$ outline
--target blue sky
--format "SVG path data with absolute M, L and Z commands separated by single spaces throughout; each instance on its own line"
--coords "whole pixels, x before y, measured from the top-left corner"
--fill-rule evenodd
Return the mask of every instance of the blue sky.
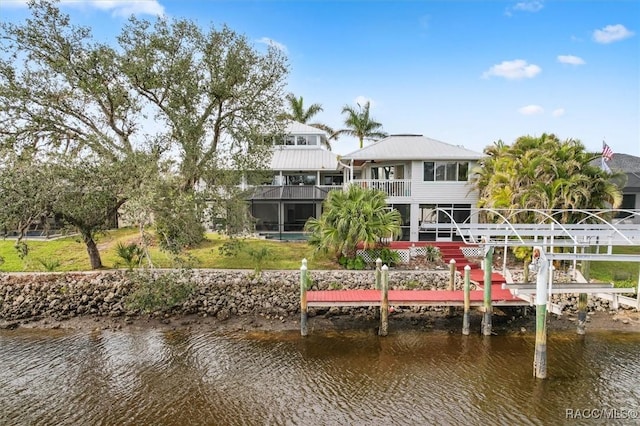
M 62 8 L 76 23 L 91 26 L 97 39 L 112 41 L 129 13 L 152 19 L 156 14 L 193 19 L 203 26 L 226 24 L 255 42 L 257 47 L 270 42 L 287 52 L 291 71 L 288 80 L 288 89 L 307 103 L 321 103 L 324 109 L 316 119 L 338 129 L 343 126 L 342 106 L 371 100 L 373 117 L 390 133 L 416 133 L 478 151 L 500 139 L 511 144 L 519 135 L 539 135 L 545 132 L 581 140 L 589 150 L 600 151 L 603 139 L 617 152 L 640 156 L 640 2 L 636 0 L 582 1 L 333 1 L 294 0 L 286 1 L 105 0 L 63 1 Z M 0 20 L 18 20 L 27 16 L 24 0 L 3 0 L 0 6 Z M 357 140 L 343 136 L 333 144 L 335 153 L 345 154 L 357 148 Z

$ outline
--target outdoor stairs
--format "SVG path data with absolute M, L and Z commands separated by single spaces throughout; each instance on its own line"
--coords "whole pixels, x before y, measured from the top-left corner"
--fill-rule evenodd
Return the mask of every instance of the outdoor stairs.
M 477 262 L 470 262 L 465 256 L 461 249 L 464 247 L 475 247 L 461 242 L 433 242 L 428 244 L 438 247 L 442 256 L 443 261 L 449 264 L 452 259 L 456 261 L 456 269 L 462 273 L 464 272 L 464 267 L 469 265 L 472 270 L 481 268 Z
M 470 273 L 470 280 L 482 286 L 484 283 L 484 270 L 482 269 L 477 261 L 469 261 L 462 252 L 462 248 L 469 247 L 469 248 L 478 246 L 468 245 L 462 242 L 435 242 L 430 244 L 438 247 L 442 255 L 442 259 L 448 264 L 453 258 L 456 263 L 456 269 L 463 274 L 465 266 L 469 265 L 471 270 Z M 492 272 L 491 277 L 491 281 L 492 287 L 496 286 L 501 287 L 506 281 L 505 277 L 500 273 L 496 272 Z

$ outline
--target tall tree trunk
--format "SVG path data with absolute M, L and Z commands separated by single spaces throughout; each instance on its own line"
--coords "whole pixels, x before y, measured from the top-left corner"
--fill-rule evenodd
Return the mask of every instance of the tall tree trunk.
M 87 252 L 89 256 L 91 267 L 93 269 L 101 269 L 103 266 L 101 262 L 100 252 L 99 251 L 96 243 L 92 237 L 93 236 L 89 233 L 82 232 L 82 236 L 87 248 Z

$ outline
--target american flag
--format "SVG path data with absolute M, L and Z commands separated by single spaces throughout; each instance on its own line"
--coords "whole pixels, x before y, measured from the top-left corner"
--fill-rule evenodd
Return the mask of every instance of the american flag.
M 602 157 L 604 161 L 610 161 L 614 153 L 610 147 L 604 142 L 603 143 Z

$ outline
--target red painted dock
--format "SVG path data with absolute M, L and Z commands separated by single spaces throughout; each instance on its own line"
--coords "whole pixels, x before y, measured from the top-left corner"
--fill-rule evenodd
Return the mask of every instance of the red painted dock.
M 389 304 L 397 306 L 464 306 L 464 292 L 460 290 L 388 290 Z M 381 290 L 331 290 L 307 291 L 307 303 L 309 307 L 355 306 L 381 306 Z M 492 285 L 492 306 L 518 306 L 529 305 L 529 302 L 513 296 L 509 290 L 502 289 L 500 285 Z M 484 290 L 472 290 L 470 294 L 470 306 L 482 306 L 484 299 Z

